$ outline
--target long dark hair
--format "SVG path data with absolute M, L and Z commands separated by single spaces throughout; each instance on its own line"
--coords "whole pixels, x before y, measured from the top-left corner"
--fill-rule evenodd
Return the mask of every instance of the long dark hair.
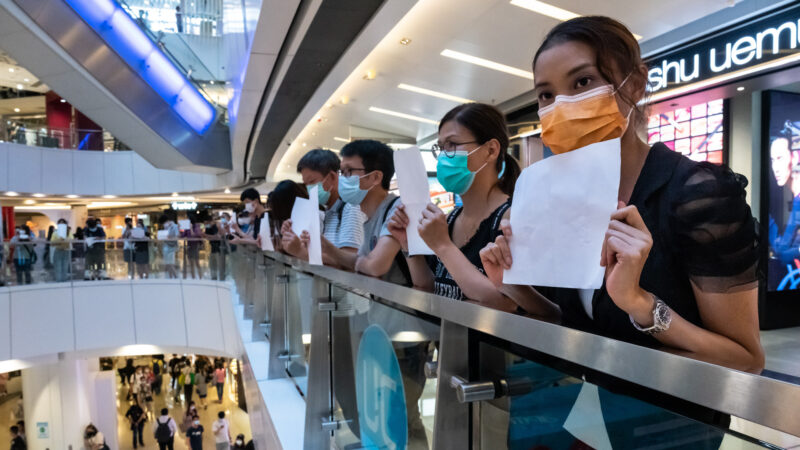
M 291 180 L 283 180 L 277 185 L 273 191 L 268 194 L 267 203 L 267 207 L 271 219 L 277 223 L 279 228 L 281 223 L 291 217 L 291 212 L 297 197 L 308 199 L 309 197 L 306 187 Z
M 647 80 L 640 70 L 643 63 L 639 45 L 635 37 L 625 25 L 618 21 L 604 16 L 582 16 L 560 23 L 550 30 L 535 54 L 532 65 L 534 72 L 537 61 L 542 52 L 554 46 L 568 42 L 579 42 L 585 44 L 593 50 L 596 56 L 595 65 L 602 76 L 617 89 L 622 80 L 618 80 L 615 71 L 619 71 L 622 78 L 630 74 L 630 78 L 627 82 L 635 87 L 634 92 L 646 86 Z M 645 102 L 639 107 L 637 100 L 628 95 L 623 91 L 619 91 L 620 98 L 635 110 L 635 123 L 640 124 L 646 119 Z
M 508 153 L 509 139 L 504 115 L 494 106 L 481 103 L 466 103 L 453 108 L 440 120 L 439 131 L 445 123 L 455 120 L 460 125 L 468 129 L 481 145 L 493 139 L 499 141 L 501 154 L 496 161 L 496 169 L 499 173 L 503 171 L 498 182 L 498 186 L 504 194 L 512 196 L 515 184 L 520 172 L 519 165 L 513 156 Z M 505 170 L 502 169 L 505 162 Z

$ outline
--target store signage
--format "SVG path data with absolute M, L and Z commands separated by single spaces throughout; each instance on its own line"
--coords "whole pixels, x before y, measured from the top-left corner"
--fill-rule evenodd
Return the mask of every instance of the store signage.
M 407 416 L 403 382 L 398 360 L 390 338 L 380 325 L 374 324 L 366 328 L 360 341 L 356 364 L 356 395 L 362 448 L 389 449 L 405 449 L 408 439 Z
M 49 423 L 47 422 L 37 422 L 36 425 L 37 431 L 37 435 L 38 439 L 49 439 Z
M 177 210 L 196 210 L 198 205 L 196 202 L 173 202 L 171 206 L 172 206 L 172 209 Z
M 715 34 L 699 41 L 646 60 L 649 67 L 648 77 L 651 93 L 696 82 L 795 54 L 800 54 L 800 4 L 790 8 L 773 12 L 724 32 Z

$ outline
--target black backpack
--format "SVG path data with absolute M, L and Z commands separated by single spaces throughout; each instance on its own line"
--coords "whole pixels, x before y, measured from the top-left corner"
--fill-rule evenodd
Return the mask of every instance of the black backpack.
M 158 425 L 155 432 L 155 437 L 158 443 L 165 444 L 171 440 L 172 436 L 171 431 L 169 426 L 169 422 L 172 418 L 168 418 L 167 421 L 162 423 L 159 419 L 156 419 Z

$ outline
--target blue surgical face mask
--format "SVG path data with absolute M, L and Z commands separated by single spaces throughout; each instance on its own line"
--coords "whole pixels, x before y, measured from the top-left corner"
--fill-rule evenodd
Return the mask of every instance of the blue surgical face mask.
M 483 164 L 477 171 L 471 172 L 468 167 L 468 156 L 480 149 L 483 144 L 470 152 L 462 151 L 456 151 L 452 158 L 443 152 L 439 154 L 437 162 L 437 179 L 442 186 L 446 191 L 461 195 L 468 191 L 472 184 L 477 173 L 485 167 L 488 162 Z
M 315 186 L 319 187 L 318 188 L 318 198 L 319 204 L 323 206 L 326 205 L 330 198 L 330 192 L 325 190 L 321 181 L 317 183 L 306 187 L 309 189 L 309 190 Z
M 339 194 L 344 202 L 354 205 L 360 205 L 369 191 L 360 188 L 360 179 L 362 178 L 357 175 L 352 175 L 348 177 L 340 176 L 339 179 Z

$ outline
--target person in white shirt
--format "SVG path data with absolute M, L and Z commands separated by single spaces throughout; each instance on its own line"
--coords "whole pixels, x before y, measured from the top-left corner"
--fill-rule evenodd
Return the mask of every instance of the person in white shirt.
M 212 431 L 215 437 L 216 450 L 229 450 L 230 448 L 231 437 L 230 432 L 230 426 L 228 421 L 225 417 L 224 411 L 220 411 L 218 414 L 218 420 L 213 423 L 212 427 Z
M 168 408 L 161 408 L 161 415 L 154 423 L 153 427 L 154 439 L 158 442 L 160 450 L 173 450 L 174 436 L 177 431 L 177 425 L 173 419 L 168 414 Z

